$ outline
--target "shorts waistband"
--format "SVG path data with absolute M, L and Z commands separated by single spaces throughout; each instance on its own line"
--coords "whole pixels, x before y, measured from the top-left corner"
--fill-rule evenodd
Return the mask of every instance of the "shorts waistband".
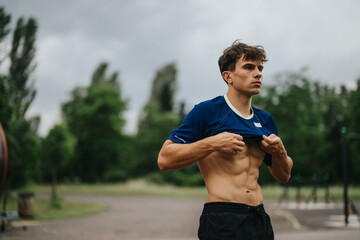
M 261 204 L 257 206 L 251 206 L 246 204 L 231 202 L 209 202 L 204 204 L 203 213 L 223 212 L 240 213 L 247 213 L 254 212 L 261 213 L 265 212 L 265 210 L 263 204 Z

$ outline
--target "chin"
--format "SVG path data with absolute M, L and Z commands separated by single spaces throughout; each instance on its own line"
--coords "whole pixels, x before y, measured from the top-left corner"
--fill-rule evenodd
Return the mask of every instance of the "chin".
M 257 95 L 260 94 L 261 90 L 260 92 L 260 88 L 258 91 L 254 91 L 253 94 L 253 95 Z

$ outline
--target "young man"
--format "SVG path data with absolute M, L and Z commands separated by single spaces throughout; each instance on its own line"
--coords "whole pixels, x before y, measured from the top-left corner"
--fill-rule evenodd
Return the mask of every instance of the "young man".
M 281 140 L 277 135 L 277 129 L 273 117 L 268 113 L 256 108 L 251 105 L 253 96 L 260 93 L 262 82 L 263 63 L 267 61 L 265 52 L 261 46 L 250 46 L 235 40 L 232 46 L 228 47 L 219 59 L 219 66 L 222 77 L 228 86 L 227 94 L 201 103 L 195 106 L 186 117 L 179 128 L 173 130 L 169 138 L 165 142 L 158 156 L 158 164 L 161 170 L 176 169 L 183 168 L 197 162 L 205 182 L 208 193 L 206 202 L 200 220 L 198 235 L 200 240 L 225 239 L 274 239 L 271 222 L 263 207 L 263 197 L 261 189 L 257 181 L 259 176 L 259 168 L 263 161 L 268 167 L 272 176 L 280 182 L 285 183 L 289 180 L 293 163 L 287 153 Z

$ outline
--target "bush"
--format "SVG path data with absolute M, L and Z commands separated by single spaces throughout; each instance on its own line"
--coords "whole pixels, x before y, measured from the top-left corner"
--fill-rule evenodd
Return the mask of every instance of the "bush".
M 123 169 L 114 168 L 109 170 L 105 173 L 104 178 L 105 182 L 122 182 L 128 179 L 129 177 L 128 173 L 123 170 Z
M 186 168 L 177 170 L 170 170 L 163 172 L 157 171 L 149 175 L 148 176 L 149 181 L 160 184 L 172 184 L 178 186 L 204 186 L 204 181 L 200 172 L 196 164 L 194 164 Z

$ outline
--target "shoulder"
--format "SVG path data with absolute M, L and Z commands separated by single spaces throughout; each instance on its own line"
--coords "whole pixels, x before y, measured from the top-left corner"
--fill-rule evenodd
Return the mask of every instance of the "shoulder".
M 201 102 L 195 105 L 191 111 L 187 114 L 187 118 L 193 119 L 197 119 L 203 121 L 207 121 L 211 116 L 211 118 L 215 117 L 220 114 L 224 109 L 224 104 L 227 104 L 226 103 L 223 96 L 219 96 L 212 99 Z
M 223 96 L 219 96 L 209 100 L 206 100 L 195 105 L 190 111 L 187 115 L 185 119 L 187 120 L 190 119 L 205 119 L 210 115 L 215 113 L 219 107 L 217 106 L 221 106 L 222 102 L 226 102 L 225 101 Z
M 252 106 L 254 113 L 257 117 L 262 119 L 265 122 L 273 121 L 274 123 L 274 119 L 273 116 L 269 113 L 261 109 L 257 108 L 253 106 Z
M 204 101 L 194 106 L 196 107 L 193 107 L 199 109 L 204 110 L 208 110 L 216 108 L 221 107 L 226 103 L 224 98 L 223 96 L 219 96 L 212 99 Z

